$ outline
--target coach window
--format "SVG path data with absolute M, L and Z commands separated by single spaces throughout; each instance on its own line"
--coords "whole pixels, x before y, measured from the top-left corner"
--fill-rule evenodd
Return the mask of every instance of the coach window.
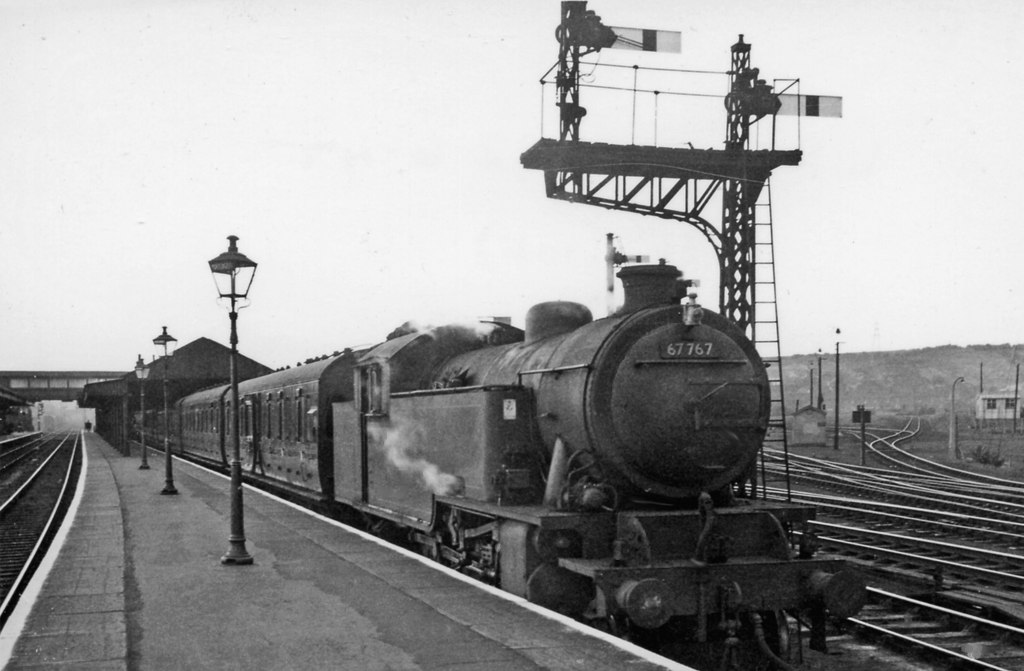
M 308 422 L 307 433 L 311 442 L 318 442 L 318 437 L 317 433 L 318 427 L 318 406 L 313 406 L 306 412 L 306 421 Z
M 276 437 L 278 423 L 276 409 L 276 404 L 272 394 L 268 394 L 268 407 L 267 405 L 268 413 L 268 437 L 272 438 Z
M 283 410 L 283 393 L 279 393 L 276 406 L 277 438 L 282 439 L 284 435 L 283 426 L 284 421 Z
M 294 421 L 295 433 L 296 440 L 301 442 L 305 440 L 306 436 L 303 410 L 304 404 L 303 389 L 298 389 L 296 395 Z
M 292 415 L 291 409 L 292 401 L 291 397 L 285 396 L 283 399 L 283 415 L 284 435 L 285 439 L 291 439 L 295 437 L 295 433 L 291 425 Z
M 380 365 L 371 365 L 362 369 L 360 383 L 364 412 L 368 414 L 386 414 L 387 410 L 385 402 L 383 371 Z
M 273 434 L 270 430 L 270 416 L 273 415 L 273 407 L 269 402 L 274 398 L 268 393 L 263 401 L 263 434 L 265 437 L 272 438 Z

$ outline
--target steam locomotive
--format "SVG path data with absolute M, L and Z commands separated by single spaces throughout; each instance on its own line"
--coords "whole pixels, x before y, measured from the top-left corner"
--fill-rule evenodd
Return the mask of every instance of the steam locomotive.
M 585 306 L 564 302 L 542 303 L 529 310 L 524 330 L 496 322 L 418 330 L 400 327 L 385 342 L 240 383 L 238 408 L 232 408 L 227 385 L 182 397 L 170 422 L 176 450 L 227 464 L 232 412 L 239 411 L 245 467 L 363 516 L 377 533 L 401 537 L 425 555 L 535 602 L 659 649 L 698 650 L 717 665 L 743 654 L 781 656 L 787 645 L 786 613 L 808 615 L 812 648 L 824 649 L 826 613 L 841 618 L 855 614 L 865 600 L 864 582 L 840 560 L 818 556 L 806 526 L 816 513 L 812 507 L 756 498 L 754 465 L 767 431 L 771 394 L 765 368 L 752 343 L 727 319 L 698 305 L 674 266 L 663 264 L 622 268 L 625 304 L 617 314 L 594 321 Z

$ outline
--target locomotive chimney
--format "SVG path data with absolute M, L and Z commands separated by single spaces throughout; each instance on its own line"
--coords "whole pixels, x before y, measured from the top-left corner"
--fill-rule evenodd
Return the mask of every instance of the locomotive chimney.
M 675 266 L 666 264 L 663 258 L 658 265 L 640 265 L 624 267 L 617 275 L 622 281 L 624 292 L 624 302 L 621 312 L 631 312 L 647 307 L 677 303 L 685 294 L 683 284 L 680 280 L 682 274 Z

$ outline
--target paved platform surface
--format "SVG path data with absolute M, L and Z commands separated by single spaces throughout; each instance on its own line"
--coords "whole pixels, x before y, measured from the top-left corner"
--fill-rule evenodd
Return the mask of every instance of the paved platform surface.
M 247 549 L 255 561 L 251 566 L 223 566 L 219 560 L 228 547 L 229 509 L 227 480 L 174 460 L 177 496 L 160 496 L 164 481 L 163 458 L 150 459 L 152 470 L 138 470 L 138 457 L 124 458 L 95 434 L 86 433 L 87 474 L 79 508 L 61 551 L 17 639 L 0 638 L 10 654 L 6 669 L 232 669 L 475 670 L 584 669 L 588 671 L 686 668 L 605 637 L 578 630 L 571 623 L 441 571 L 418 558 L 381 545 L 376 540 L 247 489 L 244 500 Z

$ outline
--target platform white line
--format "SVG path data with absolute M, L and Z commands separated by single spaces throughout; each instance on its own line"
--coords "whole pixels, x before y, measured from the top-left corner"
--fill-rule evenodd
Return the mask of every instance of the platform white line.
M 15 645 L 23 630 L 29 616 L 67 538 L 68 533 L 74 522 L 84 492 L 88 469 L 88 458 L 84 432 L 82 432 L 82 466 L 74 497 L 60 527 L 55 535 L 50 547 L 44 556 L 21 596 L 0 634 L 0 669 L 5 667 L 13 654 Z

